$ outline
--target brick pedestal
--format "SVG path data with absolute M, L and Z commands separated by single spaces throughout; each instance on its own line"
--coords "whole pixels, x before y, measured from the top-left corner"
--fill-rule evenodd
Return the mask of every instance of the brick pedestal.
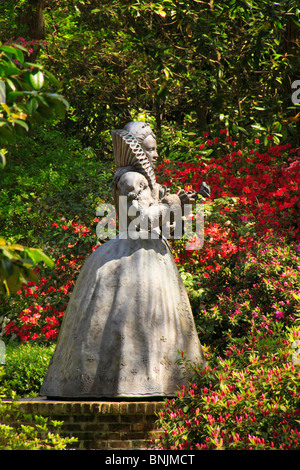
M 84 401 L 57 401 L 44 398 L 32 398 L 19 400 L 20 411 L 34 415 L 39 415 L 64 422 L 60 432 L 61 437 L 78 437 L 78 442 L 73 446 L 79 450 L 113 450 L 121 449 L 125 450 L 144 449 L 150 448 L 151 442 L 157 438 L 159 431 L 156 426 L 157 414 L 164 406 L 164 401 L 112 402 Z

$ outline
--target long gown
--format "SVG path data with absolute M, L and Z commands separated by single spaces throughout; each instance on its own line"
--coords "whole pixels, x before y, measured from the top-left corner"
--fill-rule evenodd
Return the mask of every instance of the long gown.
M 183 384 L 187 384 L 187 377 L 181 365 L 178 364 L 179 352 L 183 350 L 188 360 L 201 366 L 205 365 L 204 355 L 198 338 L 188 297 L 183 283 L 176 266 L 167 240 L 160 236 L 133 239 L 129 236 L 125 237 L 120 234 L 104 243 L 91 254 L 83 266 L 76 283 L 63 319 L 56 348 L 43 383 L 40 393 L 48 397 L 53 397 L 87 399 L 92 398 L 114 399 L 125 398 L 170 397 L 175 396 L 178 388 Z M 128 196 L 130 201 L 137 201 L 140 207 L 156 209 L 161 203 L 158 196 L 159 185 L 153 193 L 143 175 L 124 170 L 116 187 L 116 199 L 120 194 Z

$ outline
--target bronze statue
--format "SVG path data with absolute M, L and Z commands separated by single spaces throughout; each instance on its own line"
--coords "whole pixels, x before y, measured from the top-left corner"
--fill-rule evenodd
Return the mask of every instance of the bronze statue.
M 198 338 L 190 305 L 185 288 L 174 261 L 170 247 L 162 229 L 165 225 L 172 230 L 182 215 L 183 204 L 195 202 L 195 195 L 181 190 L 176 194 L 170 194 L 167 189 L 157 184 L 155 176 L 155 162 L 157 158 L 156 139 L 148 123 L 135 121 L 126 125 L 124 129 L 111 131 L 116 167 L 114 182 L 114 196 L 117 213 L 120 218 L 120 211 L 126 210 L 126 227 L 121 228 L 117 236 L 102 244 L 86 261 L 79 275 L 64 316 L 55 351 L 41 389 L 41 394 L 52 397 L 87 399 L 91 398 L 112 399 L 167 397 L 176 396 L 177 388 L 188 382 L 178 362 L 178 350 L 184 350 L 188 360 L 201 366 L 205 365 L 204 355 Z M 170 222 L 170 209 L 174 217 Z

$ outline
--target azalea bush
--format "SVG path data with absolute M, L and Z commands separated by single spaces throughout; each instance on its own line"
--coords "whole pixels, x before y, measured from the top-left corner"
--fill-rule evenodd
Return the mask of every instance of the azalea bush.
M 174 255 L 191 300 L 196 323 L 207 359 L 207 367 L 203 370 L 196 370 L 188 388 L 178 391 L 178 398 L 167 402 L 165 411 L 160 413 L 159 423 L 163 430 L 160 446 L 164 449 L 300 449 L 300 371 L 299 366 L 300 308 L 299 215 L 300 151 L 288 145 L 272 145 L 273 138 L 269 136 L 267 149 L 256 139 L 253 147 L 238 151 L 236 142 L 222 130 L 221 138 L 208 139 L 200 145 L 200 152 L 194 161 L 175 165 L 165 162 L 160 165 L 161 178 L 167 184 L 175 185 L 180 181 L 188 188 L 198 189 L 203 178 L 210 184 L 212 191 L 211 199 L 204 203 L 205 218 L 204 243 L 200 251 L 186 251 L 184 240 L 173 243 Z M 182 364 L 189 368 L 182 351 Z
M 211 188 L 211 198 L 206 201 L 199 200 L 198 204 L 202 204 L 205 221 L 203 246 L 198 250 L 186 250 L 186 241 L 174 241 L 173 246 L 175 258 L 191 298 L 196 316 L 219 295 L 223 296 L 218 305 L 224 304 L 225 298 L 234 297 L 237 306 L 247 300 L 253 307 L 257 301 L 264 313 L 275 308 L 277 320 L 280 316 L 291 320 L 291 316 L 279 312 L 283 302 L 288 311 L 296 313 L 299 278 L 299 264 L 298 260 L 300 249 L 299 216 L 300 150 L 291 148 L 290 144 L 279 146 L 271 145 L 262 152 L 257 149 L 247 148 L 242 151 L 236 149 L 237 143 L 230 138 L 226 131 L 221 131 L 222 143 L 219 137 L 200 145 L 201 153 L 191 162 L 173 164 L 167 160 L 158 167 L 161 181 L 174 188 L 179 182 L 187 189 L 199 190 L 202 181 L 206 180 Z M 211 150 L 207 157 L 207 149 Z
M 292 347 L 295 343 L 300 344 L 300 328 L 284 332 L 280 330 L 275 334 L 274 343 L 271 347 L 267 347 L 268 340 L 261 331 L 259 344 L 255 339 L 255 347 L 241 344 L 237 347 L 232 347 L 226 357 L 222 358 L 208 352 L 214 348 L 205 350 L 210 363 L 204 370 L 195 369 L 193 378 L 187 388 L 182 386 L 176 399 L 166 401 L 164 410 L 160 411 L 158 422 L 162 429 L 160 444 L 162 449 L 181 450 L 185 449 L 202 450 L 292 450 L 300 448 L 300 377 L 299 356 Z M 182 353 L 182 365 L 186 368 L 190 367 Z M 276 351 L 272 350 L 276 341 Z
M 85 259 L 98 245 L 95 232 L 97 220 L 93 221 L 92 227 L 84 226 L 76 222 L 67 222 L 64 218 L 59 225 L 55 221 L 47 232 L 49 247 L 49 252 L 55 260 L 55 269 L 36 268 L 35 272 L 38 276 L 38 282 L 31 281 L 24 285 L 13 298 L 8 298 L 3 306 L 2 328 L 6 337 L 17 338 L 23 343 L 34 340 L 38 342 L 52 343 L 57 338 L 60 324 L 69 299 L 69 295 L 73 288 L 81 267 Z

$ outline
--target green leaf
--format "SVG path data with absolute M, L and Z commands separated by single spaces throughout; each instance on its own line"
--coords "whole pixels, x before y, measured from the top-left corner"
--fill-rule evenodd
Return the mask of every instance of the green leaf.
M 24 120 L 18 119 L 15 121 L 15 125 L 16 124 L 20 126 L 27 131 L 28 131 L 29 127 L 27 123 Z
M 51 83 L 57 87 L 59 87 L 59 82 L 53 74 L 48 71 L 45 71 L 45 74 Z
M 16 91 L 16 87 L 14 83 L 11 79 L 7 78 L 6 81 L 6 82 L 13 91 Z
M 34 63 L 28 62 L 24 62 L 24 67 L 28 68 L 33 67 L 35 69 L 42 69 L 43 67 L 42 65 Z
M 23 46 L 19 44 L 14 44 L 14 47 L 19 49 L 27 54 L 28 54 L 28 49 L 27 49 Z
M 7 77 L 17 75 L 21 74 L 20 73 L 20 69 L 12 63 L 10 63 L 7 65 L 6 66 L 3 62 L 1 65 L 1 67 L 2 71 L 1 76 Z
M 13 264 L 10 259 L 3 258 L 1 262 L 3 270 L 7 278 L 12 275 L 13 271 Z
M 34 263 L 38 263 L 42 261 L 45 262 L 46 265 L 53 268 L 54 264 L 53 260 L 46 255 L 41 249 L 33 248 L 27 248 L 26 246 L 25 250 L 26 254 Z
M 255 124 L 251 125 L 252 128 L 265 131 L 268 130 L 259 124 Z
M 24 57 L 22 51 L 18 48 L 16 48 L 11 46 L 7 46 L 3 45 L 5 46 L 1 46 L 1 50 L 2 50 L 11 55 L 15 57 L 21 63 L 25 62 L 24 61 Z
M 26 82 L 32 86 L 35 90 L 39 90 L 43 87 L 44 81 L 44 76 L 43 72 L 39 70 L 38 72 L 34 73 L 30 73 L 26 74 L 25 78 Z
M 0 149 L 0 163 L 3 169 L 5 167 L 6 163 L 6 158 L 5 156 L 7 152 L 5 149 Z
M 8 278 L 6 280 L 7 287 L 10 293 L 14 293 L 18 291 L 21 288 L 22 282 L 20 275 L 20 268 L 14 265 L 13 268 L 13 274 Z

